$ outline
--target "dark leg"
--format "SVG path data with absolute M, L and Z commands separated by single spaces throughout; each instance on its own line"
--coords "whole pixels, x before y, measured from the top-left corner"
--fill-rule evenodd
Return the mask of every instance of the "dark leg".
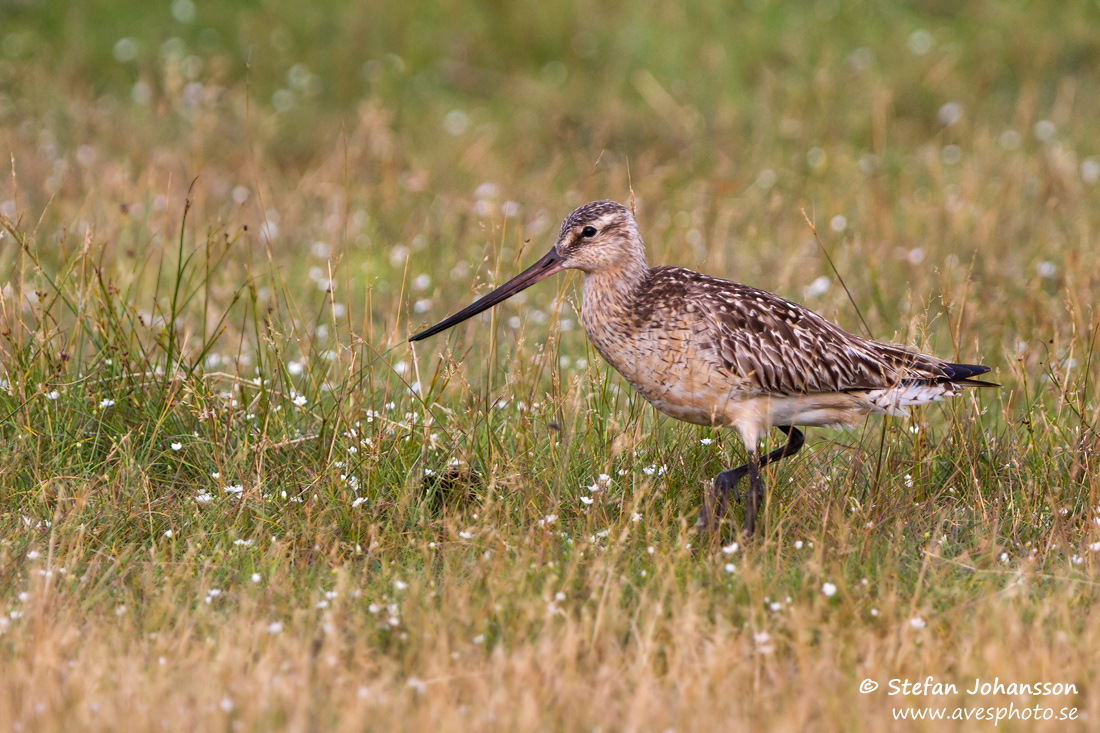
M 750 487 L 745 497 L 746 511 L 744 530 L 745 535 L 750 537 L 754 534 L 759 507 L 763 504 L 765 496 L 765 487 L 759 470 L 768 464 L 793 455 L 801 449 L 804 443 L 804 434 L 798 429 L 792 426 L 776 426 L 788 435 L 788 440 L 786 444 L 766 454 L 758 460 L 754 460 L 756 454 L 750 453 L 749 471 Z
M 748 463 L 720 473 L 716 476 L 711 489 L 706 492 L 704 503 L 696 526 L 701 532 L 714 527 L 724 514 L 728 503 L 728 498 L 731 490 L 735 501 L 741 500 L 737 487 L 740 480 L 751 471 Z M 788 441 L 783 446 L 768 453 L 758 459 L 758 468 L 795 454 L 801 449 L 804 443 L 804 433 L 793 426 L 778 426 L 788 437 Z M 750 490 L 746 497 L 746 532 L 748 523 L 748 497 L 754 494 L 750 479 Z M 757 482 L 760 486 L 756 506 L 762 501 L 763 489 L 757 470 Z M 755 509 L 753 515 L 755 520 Z
M 749 488 L 744 497 L 745 507 L 744 534 L 748 537 L 753 536 L 755 531 L 755 522 L 759 507 L 763 502 L 765 492 L 760 472 L 762 462 L 755 451 L 750 451 L 748 464 Z
M 740 495 L 737 487 L 740 481 L 746 474 L 748 470 L 748 464 L 744 464 L 735 468 L 719 473 L 714 479 L 712 485 L 705 493 L 704 504 L 697 521 L 696 528 L 702 532 L 712 527 L 716 527 L 718 522 L 726 511 L 729 496 L 731 492 L 735 501 L 740 501 Z

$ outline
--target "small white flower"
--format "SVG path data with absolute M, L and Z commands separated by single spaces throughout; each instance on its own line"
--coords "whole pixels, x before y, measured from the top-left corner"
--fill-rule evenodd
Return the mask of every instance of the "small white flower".
M 202 504 L 209 503 L 213 501 L 214 497 L 210 494 L 205 491 L 200 491 L 195 497 L 195 501 Z
M 642 517 L 642 513 L 633 513 L 631 518 L 634 523 L 641 521 Z
M 907 40 L 907 46 L 911 53 L 918 56 L 923 56 L 931 50 L 934 44 L 934 40 L 931 33 L 923 29 L 918 29 L 910 33 Z
M 52 390 L 45 394 L 46 398 L 51 401 L 56 401 L 59 397 L 59 392 L 56 390 Z
M 586 505 L 591 505 L 595 502 L 592 498 L 585 496 L 581 496 L 580 499 L 581 502 Z
M 707 445 L 711 445 L 714 441 L 710 438 L 702 438 L 701 440 L 700 438 L 700 443 L 705 446 Z
M 774 647 L 771 642 L 771 636 L 765 631 L 752 634 L 755 643 L 757 652 L 763 654 L 770 654 L 774 651 Z
M 234 703 L 227 695 L 221 699 L 219 706 L 223 712 L 230 713 L 234 708 Z
M 277 634 L 281 632 L 284 628 L 283 622 L 275 621 L 270 623 L 267 627 L 267 633 L 272 634 Z
M 727 563 L 724 567 L 725 573 L 731 573 L 735 572 L 736 568 L 733 563 Z
M 224 492 L 230 494 L 240 494 L 244 491 L 243 486 L 238 484 L 239 485 L 232 485 L 224 487 Z
M 1095 158 L 1090 157 L 1081 162 L 1080 167 L 1080 174 L 1083 181 L 1090 184 L 1095 184 L 1100 177 L 1100 162 Z
M 794 544 L 795 549 L 802 549 L 804 543 L 800 540 L 796 540 Z
M 474 538 L 475 536 L 474 534 L 468 531 L 459 531 L 459 538 L 468 540 Z
M 219 479 L 221 475 L 220 472 L 211 472 L 211 477 L 215 479 Z
M 298 395 L 293 398 L 293 404 L 299 407 L 304 407 L 307 403 L 307 398 L 303 395 Z
M 357 508 L 367 501 L 365 497 L 359 497 L 352 502 L 351 505 L 352 508 Z
M 261 575 L 258 573 L 252 573 L 251 576 L 251 581 L 254 583 L 259 583 L 262 579 Z
M 371 603 L 368 607 L 368 612 L 372 614 L 376 614 L 380 612 L 383 607 L 376 603 Z
M 837 590 L 836 585 L 830 582 L 825 582 L 822 586 L 822 593 L 827 597 L 832 597 L 836 594 Z
M 734 542 L 728 545 L 723 546 L 722 550 L 725 555 L 731 555 L 737 552 L 739 548 L 738 542 Z
M 408 589 L 408 584 L 400 580 L 395 580 L 394 585 L 395 589 L 401 591 Z
M 913 477 L 909 474 L 904 475 L 904 481 L 907 488 L 913 488 L 914 484 Z
M 40 552 L 33 550 L 26 553 L 26 559 L 30 560 L 34 560 L 40 558 Z
M 815 298 L 820 296 L 827 292 L 831 286 L 831 279 L 824 275 L 818 277 L 807 286 L 803 288 L 804 297 L 811 298 Z
M 962 108 L 957 102 L 949 102 L 941 106 L 937 114 L 937 119 L 943 126 L 947 127 L 956 124 L 962 117 Z
M 181 442 L 173 442 L 170 446 L 173 451 L 180 451 L 183 446 Z
M 870 611 L 870 615 L 873 617 L 877 617 L 879 612 L 876 608 L 872 608 Z
M 410 677 L 407 682 L 407 686 L 417 692 L 417 694 L 423 694 L 427 688 L 426 684 L 416 677 Z
M 1093 552 L 1100 552 L 1100 542 L 1096 542 L 1089 545 L 1089 549 Z
M 172 529 L 168 529 L 163 533 L 165 537 L 170 538 L 174 536 L 174 533 Z
M 479 634 L 472 639 L 472 643 L 477 644 L 482 644 L 485 638 L 483 634 Z
M 917 630 L 924 629 L 927 624 L 923 618 L 919 616 L 914 616 L 909 620 L 909 624 L 912 628 Z
M 115 401 L 113 399 L 105 398 L 99 404 L 99 409 L 106 409 L 111 407 L 115 405 Z
M 233 544 L 236 546 L 240 546 L 247 547 L 251 546 L 254 542 L 254 540 L 235 539 Z

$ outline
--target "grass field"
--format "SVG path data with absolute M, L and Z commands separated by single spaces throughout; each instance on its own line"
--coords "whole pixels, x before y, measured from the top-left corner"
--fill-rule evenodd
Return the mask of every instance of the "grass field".
M 1095 2 L 796 2 L 482 3 L 140 3 L 25 1 L 0 7 L 0 376 L 0 730 L 975 730 L 993 722 L 897 722 L 899 710 L 1047 710 L 1068 720 L 1002 719 L 1005 730 L 1095 730 L 1100 717 L 1100 408 L 1096 343 L 1100 328 L 1100 6 Z M 991 368 L 1001 386 L 849 432 L 811 430 L 805 452 L 769 471 L 763 536 L 745 544 L 734 520 L 712 538 L 691 529 L 708 480 L 744 458 L 736 435 L 662 419 L 597 357 L 578 326 L 579 278 L 560 275 L 452 332 L 412 347 L 405 339 L 527 266 L 550 247 L 562 216 L 587 199 L 633 197 L 652 263 L 681 265 L 754 285 L 802 302 L 846 327 Z M 969 692 L 975 681 L 1073 685 L 1051 695 Z M 889 681 L 931 677 L 956 691 L 889 695 Z

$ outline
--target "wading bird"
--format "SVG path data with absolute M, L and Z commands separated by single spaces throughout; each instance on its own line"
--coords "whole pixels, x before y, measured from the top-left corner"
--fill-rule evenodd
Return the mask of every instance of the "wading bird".
M 750 486 L 745 494 L 744 532 L 751 537 L 764 494 L 761 467 L 797 453 L 805 441 L 799 426 L 852 426 L 869 414 L 905 415 L 908 408 L 960 393 L 962 387 L 998 386 L 972 378 L 990 370 L 984 366 L 952 363 L 900 347 L 851 334 L 804 307 L 762 290 L 676 267 L 646 265 L 643 241 L 630 210 L 612 201 L 594 201 L 575 210 L 564 220 L 554 247 L 530 268 L 455 314 L 409 339 L 416 342 L 449 328 L 501 302 L 541 280 L 567 268 L 583 272 L 582 326 L 597 351 L 656 409 L 681 421 L 736 429 L 748 453 L 748 463 L 718 474 L 706 494 L 697 525 L 702 532 L 714 527 L 726 509 L 730 490 L 739 501 L 738 482 L 748 474 Z M 760 455 L 759 442 L 773 426 L 788 436 L 784 446 Z

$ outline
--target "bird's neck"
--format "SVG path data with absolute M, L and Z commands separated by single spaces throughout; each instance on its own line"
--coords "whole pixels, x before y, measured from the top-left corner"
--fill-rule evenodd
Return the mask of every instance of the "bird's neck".
M 583 284 L 582 323 L 589 336 L 595 340 L 597 332 L 615 328 L 625 321 L 632 320 L 636 300 L 650 272 L 644 260 L 626 260 L 621 264 L 585 274 Z

